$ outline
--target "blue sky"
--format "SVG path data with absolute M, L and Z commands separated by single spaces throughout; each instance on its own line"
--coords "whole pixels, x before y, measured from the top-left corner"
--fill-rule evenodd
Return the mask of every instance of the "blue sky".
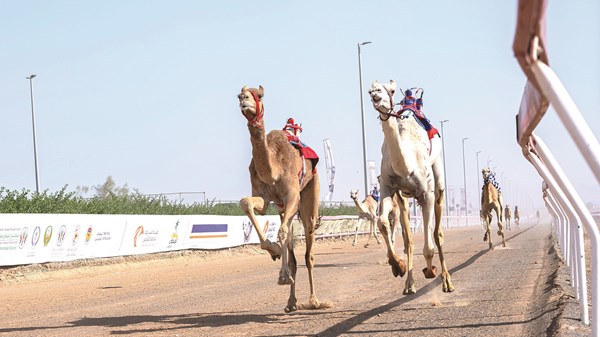
M 209 199 L 236 200 L 251 193 L 247 166 L 251 157 L 246 121 L 240 113 L 236 96 L 243 85 L 265 87 L 265 117 L 267 129 L 281 128 L 289 116 L 303 124 L 302 140 L 323 156 L 323 139 L 331 139 L 337 171 L 333 200 L 348 201 L 351 188 L 363 189 L 363 172 L 357 42 L 373 41 L 362 48 L 362 62 L 368 159 L 380 162 L 383 135 L 366 91 L 372 82 L 394 79 L 401 88 L 418 85 L 425 89 L 425 113 L 439 129 L 439 120 L 449 119 L 444 125 L 448 187 L 456 192 L 463 185 L 462 138 L 466 137 L 465 150 L 468 193 L 474 205 L 478 196 L 476 150 L 480 168 L 490 163 L 503 183 L 508 203 L 541 207 L 541 180 L 515 143 L 515 118 L 526 79 L 512 53 L 517 1 L 140 1 L 0 1 L 0 70 L 0 138 L 1 148 L 0 185 L 12 189 L 35 189 L 29 82 L 24 77 L 35 73 L 34 92 L 41 189 L 55 191 L 68 183 L 69 189 L 100 184 L 111 174 L 118 185 L 126 184 L 147 194 L 202 190 Z M 550 1 L 548 9 L 548 46 L 551 65 L 562 80 L 595 133 L 600 129 L 600 2 L 583 0 L 570 2 Z M 586 203 L 600 204 L 598 184 L 552 109 L 535 132 L 548 144 Z M 322 176 L 322 197 L 326 196 L 325 161 L 318 165 Z

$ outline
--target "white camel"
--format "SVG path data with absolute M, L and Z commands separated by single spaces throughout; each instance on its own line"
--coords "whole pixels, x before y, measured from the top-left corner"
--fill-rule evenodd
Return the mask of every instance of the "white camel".
M 366 249 L 369 245 L 369 242 L 372 236 L 376 236 L 375 237 L 379 245 L 381 243 L 376 227 L 376 221 L 378 206 L 378 202 L 369 194 L 361 203 L 357 196 L 359 190 L 353 189 L 350 194 L 351 200 L 352 198 L 359 212 L 358 217 L 358 221 L 356 225 L 354 240 L 352 245 L 355 246 L 357 243 L 357 238 L 360 226 L 361 226 L 363 221 L 366 220 L 370 222 L 369 229 L 369 236 L 367 242 L 364 246 Z
M 413 277 L 413 241 L 410 229 L 408 197 L 415 198 L 420 206 L 423 215 L 424 239 L 423 253 L 428 267 L 423 269 L 426 278 L 434 278 L 438 272 L 433 264 L 434 250 L 434 241 L 438 250 L 441 267 L 442 288 L 445 293 L 455 291 L 447 268 L 442 249 L 444 238 L 441 225 L 441 219 L 444 200 L 444 170 L 439 155 L 429 156 L 431 145 L 427 133 L 418 123 L 413 111 L 404 109 L 398 113 L 394 112 L 393 96 L 397 86 L 393 80 L 388 84 L 380 84 L 375 80 L 369 91 L 373 105 L 379 114 L 384 135 L 384 142 L 382 148 L 381 177 L 381 198 L 378 225 L 386 243 L 388 260 L 394 276 L 403 276 L 408 270 L 404 294 L 414 294 L 416 290 Z M 388 216 L 393 206 L 393 196 L 396 192 L 400 197 L 400 220 L 403 230 L 403 237 L 407 259 L 406 263 L 396 255 L 392 241 Z

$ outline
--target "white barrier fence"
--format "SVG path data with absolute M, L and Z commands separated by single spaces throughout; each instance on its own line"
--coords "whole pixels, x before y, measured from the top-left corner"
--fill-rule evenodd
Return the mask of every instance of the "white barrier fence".
M 0 266 L 69 261 L 80 259 L 134 255 L 188 249 L 218 249 L 259 242 L 258 237 L 247 217 L 240 216 L 190 215 L 181 216 L 167 215 L 82 215 L 60 214 L 1 214 L 0 219 Z M 259 221 L 265 224 L 263 229 L 269 240 L 276 241 L 280 223 L 279 216 L 260 216 Z
M 0 214 L 0 266 L 6 266 L 53 262 L 64 262 L 83 259 L 124 256 L 192 249 L 221 249 L 259 243 L 259 239 L 247 216 L 187 215 L 87 215 L 65 214 Z M 357 216 L 322 217 L 320 226 L 315 233 L 317 238 L 352 236 L 356 233 Z M 280 224 L 279 216 L 258 216 L 259 223 L 264 223 L 263 230 L 269 240 L 276 242 Z M 462 226 L 467 223 L 464 217 L 449 217 L 442 222 L 450 224 L 446 228 Z M 295 219 L 292 224 L 295 237 L 303 239 L 303 226 Z M 414 232 L 422 231 L 422 221 L 420 217 L 411 217 L 411 227 Z M 364 220 L 358 230 L 358 234 L 369 234 L 369 222 Z M 471 224 L 475 224 L 471 218 Z
M 600 145 L 572 99 L 558 77 L 549 66 L 545 37 L 546 33 L 545 16 L 547 0 L 519 0 L 517 26 L 513 48 L 515 55 L 528 79 L 517 117 L 517 140 L 522 149 L 524 156 L 530 161 L 544 181 L 544 198 L 549 211 L 556 217 L 554 222 L 559 243 L 565 261 L 571 268 L 572 284 L 575 288 L 580 305 L 581 322 L 589 325 L 585 255 L 582 224 L 589 236 L 591 244 L 592 298 L 592 336 L 600 336 L 600 285 L 598 269 L 600 262 L 600 232 L 590 213 L 558 163 L 540 137 L 536 136 L 534 131 L 551 104 L 588 164 L 598 181 L 600 181 Z

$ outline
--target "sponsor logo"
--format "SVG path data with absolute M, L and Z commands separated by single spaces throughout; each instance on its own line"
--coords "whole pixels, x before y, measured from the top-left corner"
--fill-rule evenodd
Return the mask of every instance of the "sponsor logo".
M 57 238 L 57 246 L 61 246 L 64 242 L 64 241 L 66 234 L 66 226 L 64 225 L 62 225 L 59 230 Z
M 44 246 L 47 246 L 49 242 L 51 239 L 53 233 L 53 229 L 52 226 L 47 226 L 46 231 L 45 229 L 44 240 Z
M 179 220 L 175 223 L 174 231 L 171 235 L 169 242 L 169 247 L 176 244 L 178 240 L 178 236 L 177 231 L 179 224 Z
M 228 224 L 193 224 L 191 232 L 190 239 L 208 239 L 223 238 L 227 238 L 228 234 Z
M 134 247 L 137 247 L 137 241 L 140 236 L 144 234 L 144 228 L 141 224 L 136 230 L 134 237 L 133 243 Z
M 31 244 L 32 242 L 32 247 L 35 247 L 39 241 L 40 235 L 41 230 L 39 226 L 36 226 L 36 227 L 33 232 L 32 237 Z
M 20 233 L 19 239 L 19 243 L 18 245 L 19 249 L 22 249 L 26 243 L 28 236 L 28 229 L 27 227 L 23 227 Z
M 90 241 L 93 233 L 92 230 L 92 226 L 90 225 L 87 230 L 85 238 L 85 242 L 87 245 Z
M 80 225 L 77 225 L 73 234 L 72 245 L 75 246 L 79 238 L 79 235 Z

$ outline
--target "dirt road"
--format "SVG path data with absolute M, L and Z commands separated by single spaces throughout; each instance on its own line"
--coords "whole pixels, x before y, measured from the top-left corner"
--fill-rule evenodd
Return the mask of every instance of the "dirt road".
M 353 247 L 350 240 L 318 241 L 316 245 L 316 291 L 321 302 L 331 304 L 331 308 L 319 310 L 301 310 L 291 314 L 283 313 L 290 287 L 276 285 L 280 262 L 273 262 L 267 254 L 253 246 L 218 252 L 188 252 L 160 255 L 155 259 L 139 261 L 130 259 L 116 263 L 73 268 L 51 265 L 35 272 L 25 268 L 0 270 L 1 283 L 0 290 L 0 336 L 316 336 L 498 336 L 550 336 L 557 327 L 554 318 L 559 314 L 564 293 L 553 281 L 560 262 L 553 248 L 549 225 L 528 226 L 524 224 L 520 229 L 507 232 L 507 247 L 489 251 L 482 241 L 483 233 L 478 226 L 446 230 L 445 255 L 457 291 L 447 294 L 442 292 L 440 279 L 426 280 L 420 270 L 426 265 L 422 254 L 422 234 L 415 233 L 415 270 L 417 294 L 402 296 L 405 278 L 394 278 L 386 261 L 384 246 L 372 242 L 368 248 L 363 247 L 366 237 Z M 295 251 L 298 258 L 297 295 L 300 302 L 308 302 L 307 272 L 303 261 L 304 246 L 300 244 Z M 500 240 L 494 233 L 493 239 L 496 246 Z

